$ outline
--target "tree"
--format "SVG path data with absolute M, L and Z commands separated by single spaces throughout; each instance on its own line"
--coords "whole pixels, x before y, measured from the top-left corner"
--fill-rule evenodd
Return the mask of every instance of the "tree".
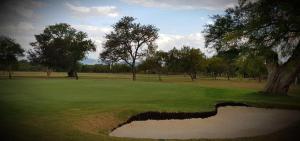
M 100 55 L 101 60 L 105 62 L 106 61 L 116 62 L 121 60 L 127 63 L 131 67 L 132 75 L 132 79 L 136 81 L 136 61 L 142 57 L 146 55 L 149 50 L 153 50 L 154 46 L 154 42 L 158 37 L 158 30 L 155 26 L 151 25 L 142 25 L 139 23 L 134 23 L 135 18 L 125 16 L 113 26 L 113 31 L 104 37 L 108 40 L 104 44 L 104 51 Z
M 180 51 L 181 55 L 181 59 L 180 57 L 181 62 L 182 63 L 180 63 L 184 71 L 184 72 L 189 74 L 192 80 L 192 81 L 197 78 L 197 71 L 198 71 L 203 68 L 204 64 L 203 66 L 204 58 L 204 54 L 199 50 L 201 49 L 196 49 L 188 47 L 189 46 L 184 46 Z
M 230 76 L 231 76 L 235 75 L 236 69 L 236 60 L 238 57 L 240 53 L 238 49 L 233 48 L 225 51 L 219 51 L 217 56 L 223 59 L 224 66 L 224 70 L 225 70 L 227 76 L 227 80 L 230 80 Z
M 75 77 L 78 79 L 77 71 L 78 67 L 78 61 L 82 60 L 87 52 L 96 50 L 94 43 L 88 38 L 87 34 L 81 31 L 78 31 L 69 25 L 65 23 L 58 23 L 60 24 L 51 25 L 45 28 L 42 34 L 36 35 L 35 36 L 36 41 L 30 44 L 35 48 L 29 51 L 29 58 L 32 62 L 37 63 L 43 65 L 47 67 L 47 76 L 50 77 L 50 69 L 64 69 L 68 71 L 68 77 Z
M 255 55 L 263 57 L 266 63 L 268 74 L 268 78 L 267 83 L 264 89 L 264 92 L 270 94 L 275 94 L 286 95 L 291 84 L 299 73 L 300 69 L 300 24 L 299 16 L 300 10 L 297 6 L 300 4 L 298 0 L 291 0 L 287 1 L 277 0 L 260 0 L 256 1 L 246 0 L 240 0 L 239 5 L 234 8 L 230 8 L 225 11 L 225 15 L 217 15 L 212 18 L 215 20 L 214 24 L 208 25 L 205 31 L 206 46 L 214 48 L 218 51 L 225 50 L 232 48 L 254 52 Z
M 225 72 L 226 64 L 225 64 L 223 59 L 221 57 L 215 56 L 213 57 L 208 59 L 207 62 L 207 72 L 210 73 L 215 80 L 217 79 L 217 76 L 224 72 Z
M 161 75 L 164 68 L 165 63 L 167 56 L 167 52 L 161 51 L 157 51 L 152 54 L 147 56 L 147 58 L 138 66 L 144 70 L 149 70 L 155 73 L 156 74 L 158 74 L 158 78 L 160 82 L 161 80 L 162 82 Z
M 183 69 L 181 65 L 181 54 L 179 50 L 174 47 L 173 49 L 168 52 L 168 56 L 166 60 L 166 66 L 168 70 L 169 73 L 169 71 L 174 72 L 181 72 L 182 74 L 183 70 Z
M 12 79 L 12 69 L 13 65 L 17 64 L 18 60 L 18 57 L 20 57 L 24 56 L 24 51 L 18 43 L 17 43 L 12 39 L 8 37 L 2 36 L 0 38 L 0 65 L 1 65 L 5 68 L 6 68 L 9 74 L 9 78 Z
M 261 82 L 262 76 L 263 75 L 267 73 L 267 72 L 264 59 L 262 56 L 256 56 L 252 54 L 246 54 L 248 55 L 239 56 L 241 57 L 237 58 L 235 63 L 238 71 L 238 73 L 242 74 L 245 78 L 246 75 L 254 78 L 257 77 L 259 82 Z

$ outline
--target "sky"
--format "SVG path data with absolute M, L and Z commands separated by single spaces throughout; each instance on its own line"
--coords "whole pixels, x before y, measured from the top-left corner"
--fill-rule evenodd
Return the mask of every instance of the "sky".
M 8 36 L 14 39 L 26 50 L 31 49 L 30 43 L 35 41 L 34 35 L 41 33 L 46 26 L 58 23 L 67 23 L 78 30 L 86 32 L 90 38 L 94 41 L 97 47 L 97 52 L 88 53 L 87 59 L 97 60 L 102 49 L 102 45 L 105 41 L 104 35 L 112 30 L 112 25 L 114 24 L 124 16 L 131 16 L 137 19 L 135 21 L 144 24 L 151 24 L 159 28 L 159 37 L 156 42 L 159 50 L 167 51 L 175 47 L 180 48 L 184 45 L 190 46 L 194 48 L 198 48 L 208 56 L 214 55 L 212 51 L 204 47 L 204 37 L 202 32 L 206 25 L 213 22 L 210 17 L 216 14 L 222 14 L 225 9 L 229 7 L 233 7 L 237 2 L 237 0 L 8 0 L 1 2 L 0 10 L 0 35 Z

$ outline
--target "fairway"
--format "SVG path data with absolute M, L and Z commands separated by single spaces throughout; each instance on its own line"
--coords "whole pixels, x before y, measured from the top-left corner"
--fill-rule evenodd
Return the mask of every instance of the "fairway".
M 57 0 L 1 0 L 0 17 L 6 20 L 0 21 L 0 141 L 179 141 L 300 141 L 300 0 L 150 0 Z
M 246 103 L 254 106 L 263 107 L 272 107 L 300 109 L 300 98 L 298 94 L 298 88 L 293 88 L 294 92 L 291 96 L 267 96 L 258 93 L 259 87 L 254 88 L 252 85 L 258 82 L 235 80 L 230 81 L 224 80 L 202 80 L 200 79 L 195 82 L 188 81 L 184 82 L 176 80 L 185 78 L 182 76 L 165 77 L 165 81 L 159 82 L 153 78 L 149 79 L 144 74 L 144 78 L 134 82 L 129 79 L 106 78 L 104 74 L 92 77 L 95 74 L 90 74 L 90 76 L 80 80 L 67 79 L 63 77 L 47 79 L 41 78 L 18 77 L 12 80 L 8 80 L 4 79 L 0 80 L 0 109 L 1 115 L 0 119 L 1 131 L 1 136 L 13 140 L 82 140 L 88 141 L 93 140 L 101 141 L 102 140 L 133 140 L 129 138 L 120 138 L 108 136 L 109 132 L 119 124 L 125 121 L 131 116 L 142 112 L 151 111 L 178 112 L 192 112 L 211 111 L 216 103 L 230 101 Z M 264 140 L 271 137 L 277 139 L 298 136 L 294 133 L 300 128 L 299 124 L 294 127 L 269 135 L 251 138 L 240 138 L 235 140 Z M 223 81 L 227 82 L 227 86 L 213 86 L 213 84 L 220 84 L 224 83 Z M 238 82 L 242 85 L 240 87 L 236 86 Z M 246 87 L 248 83 L 251 87 Z M 108 77 L 113 76 L 110 73 Z

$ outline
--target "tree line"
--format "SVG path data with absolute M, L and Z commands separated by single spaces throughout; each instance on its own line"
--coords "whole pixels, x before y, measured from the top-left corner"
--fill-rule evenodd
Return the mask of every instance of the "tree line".
M 228 80 L 234 77 L 239 77 L 255 79 L 259 81 L 266 78 L 267 72 L 266 67 L 264 63 L 262 58 L 258 58 L 253 56 L 245 58 L 244 57 L 231 59 L 232 56 L 234 58 L 237 52 L 233 51 L 228 51 L 218 55 L 208 58 L 199 50 L 201 49 L 192 48 L 188 46 L 185 46 L 180 49 L 174 48 L 167 52 L 161 50 L 153 52 L 155 54 L 149 54 L 142 60 L 138 62 L 136 68 L 137 72 L 147 74 L 157 74 L 160 81 L 162 80 L 160 75 L 170 75 L 175 74 L 186 75 L 190 76 L 191 80 L 195 80 L 200 75 L 217 79 L 217 77 L 227 77 Z M 107 64 L 97 64 L 91 65 L 78 63 L 77 68 L 78 72 L 105 73 L 130 73 L 132 68 L 125 63 L 119 62 L 121 63 Z M 47 67 L 39 64 L 35 64 L 27 60 L 20 60 L 17 65 L 13 65 L 13 70 L 20 71 L 47 71 Z M 63 72 L 68 71 L 66 69 L 57 69 L 54 71 Z M 5 68 L 0 68 L 2 71 Z
M 238 5 L 232 8 L 227 8 L 223 15 L 214 15 L 212 18 L 214 22 L 205 26 L 205 47 L 215 49 L 218 54 L 211 58 L 206 58 L 200 50 L 185 46 L 180 49 L 174 48 L 168 52 L 158 51 L 155 42 L 158 37 L 158 33 L 159 29 L 153 25 L 145 25 L 135 22 L 135 18 L 127 16 L 120 19 L 117 23 L 113 25 L 113 31 L 105 35 L 106 40 L 103 46 L 103 52 L 100 53 L 100 60 L 109 66 L 110 69 L 117 65 L 126 64 L 132 74 L 132 79 L 136 81 L 136 75 L 138 68 L 147 71 L 151 71 L 159 75 L 159 80 L 162 73 L 185 73 L 189 75 L 192 80 L 197 79 L 197 73 L 202 72 L 209 74 L 215 78 L 219 75 L 225 75 L 229 78 L 237 74 L 261 78 L 267 74 L 267 84 L 263 92 L 273 94 L 282 94 L 286 95 L 292 82 L 295 80 L 300 71 L 300 26 L 299 15 L 300 11 L 297 7 L 300 1 L 294 0 L 285 1 L 279 0 L 260 0 L 256 1 L 246 0 L 239 0 Z M 29 61 L 33 64 L 37 64 L 46 67 L 48 78 L 53 70 L 66 70 L 69 77 L 74 77 L 78 79 L 77 73 L 80 67 L 79 61 L 83 59 L 87 53 L 97 50 L 94 42 L 89 39 L 86 33 L 75 29 L 68 24 L 64 23 L 59 23 L 45 28 L 43 32 L 35 36 L 36 41 L 31 43 L 32 49 L 27 52 Z M 9 73 L 10 79 L 13 66 L 18 62 L 18 58 L 24 56 L 24 51 L 19 44 L 12 39 L 4 36 L 0 38 L 0 67 L 5 68 Z

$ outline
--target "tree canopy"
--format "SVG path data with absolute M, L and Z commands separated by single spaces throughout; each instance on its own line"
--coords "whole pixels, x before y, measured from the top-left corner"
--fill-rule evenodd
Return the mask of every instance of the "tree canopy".
M 58 23 L 60 24 L 50 25 L 44 29 L 43 33 L 36 35 L 35 36 L 36 41 L 30 44 L 35 48 L 29 51 L 29 59 L 33 62 L 44 65 L 51 69 L 64 69 L 69 71 L 69 76 L 75 76 L 78 78 L 76 72 L 78 61 L 82 60 L 85 56 L 87 52 L 96 50 L 94 43 L 88 38 L 87 34 L 81 31 L 78 31 L 69 25 L 65 23 Z
M 100 55 L 101 60 L 105 62 L 116 62 L 121 60 L 127 63 L 131 67 L 134 81 L 136 78 L 136 63 L 137 59 L 144 57 L 147 53 L 155 48 L 154 42 L 158 37 L 158 28 L 152 25 L 143 25 L 139 23 L 134 22 L 135 18 L 126 16 L 119 20 L 113 27 L 113 31 L 105 36 L 107 40 L 104 44 L 104 51 Z
M 22 47 L 12 39 L 8 37 L 2 36 L 0 36 L 0 65 L 4 68 L 6 68 L 9 72 L 9 78 L 11 78 L 11 72 L 12 66 L 16 64 L 18 61 L 18 57 L 20 57 L 24 56 L 24 49 L 20 48 Z
M 197 72 L 204 68 L 204 55 L 200 50 L 200 49 L 191 48 L 187 46 L 182 46 L 184 47 L 180 50 L 181 56 L 180 61 L 181 59 L 181 66 L 185 73 L 189 74 L 192 80 L 196 79 L 197 77 Z
M 300 48 L 299 40 L 300 34 L 300 21 L 299 19 L 300 11 L 298 7 L 300 1 L 294 0 L 285 1 L 279 0 L 260 0 L 256 1 L 246 0 L 239 0 L 239 5 L 234 8 L 230 8 L 226 10 L 224 15 L 217 15 L 213 16 L 214 24 L 207 25 L 205 32 L 206 33 L 205 38 L 206 47 L 210 47 L 215 49 L 219 52 L 228 50 L 232 48 L 238 49 L 241 52 L 254 54 L 254 55 L 263 57 L 268 68 L 268 82 L 264 90 L 266 93 L 279 94 L 286 94 L 290 85 L 300 71 Z M 284 57 L 288 61 L 282 61 Z

